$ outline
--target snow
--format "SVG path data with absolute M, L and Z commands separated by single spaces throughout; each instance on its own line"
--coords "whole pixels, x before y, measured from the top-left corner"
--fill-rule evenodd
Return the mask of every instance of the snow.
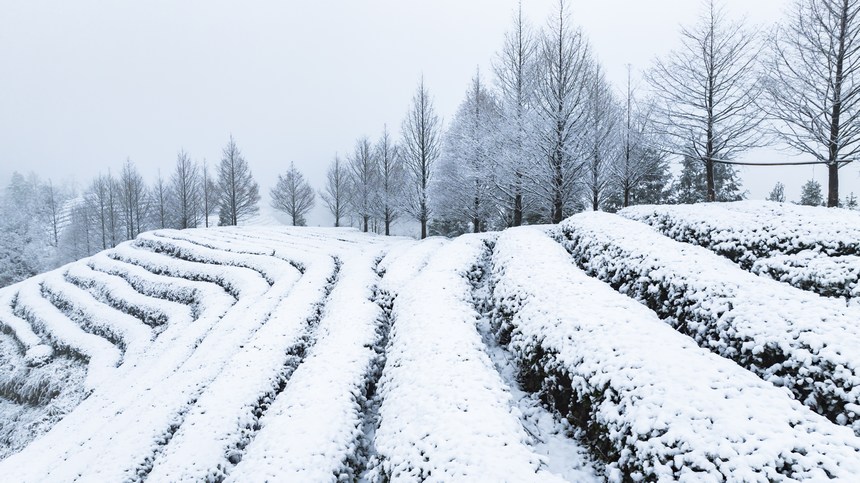
M 269 410 L 260 421 L 261 430 L 248 447 L 246 455 L 230 475 L 230 481 L 262 481 L 266 480 L 323 481 L 333 477 L 355 481 L 364 463 L 357 460 L 362 434 L 362 408 L 367 406 L 366 394 L 368 381 L 372 373 L 384 321 L 381 309 L 373 300 L 378 277 L 374 269 L 378 254 L 371 251 L 345 257 L 335 286 L 327 302 L 312 346 L 306 359 L 292 375 L 284 391 L 273 401 Z
M 44 343 L 40 337 L 34 332 L 27 321 L 17 316 L 12 312 L 11 308 L 14 292 L 10 289 L 0 290 L 0 327 L 4 327 L 13 333 L 18 343 L 20 343 L 26 352 L 25 356 L 29 365 L 39 365 L 50 359 L 54 352 L 52 347 Z
M 40 284 L 32 279 L 21 284 L 17 297 L 16 306 L 25 319 L 29 319 L 34 327 L 52 341 L 56 350 L 67 351 L 76 356 L 86 359 L 89 364 L 85 386 L 88 390 L 92 390 L 111 375 L 112 370 L 116 368 L 122 357 L 119 349 L 103 338 L 85 331 L 69 319 L 58 309 L 42 296 Z
M 334 261 L 328 256 L 319 257 L 310 264 L 300 280 L 275 309 L 269 321 L 259 329 L 232 359 L 196 403 L 162 457 L 158 459 L 149 477 L 156 481 L 171 479 L 203 480 L 224 477 L 225 469 L 231 466 L 229 459 L 247 440 L 255 430 L 262 404 L 268 405 L 300 361 L 298 354 L 304 351 L 309 329 L 308 322 L 316 316 L 317 304 L 324 302 L 326 286 L 335 273 Z
M 608 474 L 624 474 L 652 481 L 729 481 L 826 479 L 832 477 L 849 479 L 860 471 L 860 440 L 846 428 L 836 426 L 793 400 L 787 391 L 772 386 L 736 364 L 711 353 L 662 322 L 653 311 L 585 274 L 573 265 L 566 250 L 542 232 L 531 228 L 506 230 L 497 240 L 492 261 L 493 296 L 498 330 L 511 341 L 506 345 L 516 354 L 528 380 L 540 387 L 540 394 L 580 425 L 587 438 L 610 462 Z
M 741 201 L 743 202 L 664 206 L 639 206 L 623 209 L 620 215 L 647 223 L 662 233 L 678 241 L 696 244 L 705 247 L 738 263 L 745 269 L 826 296 L 852 298 L 857 296 L 860 273 L 860 215 L 849 210 L 828 209 L 762 201 Z
M 560 228 L 523 228 L 496 234 L 417 240 L 369 235 L 350 229 L 247 226 L 149 232 L 110 250 L 0 290 L 0 473 L 5 481 L 415 481 L 457 481 L 818 480 L 828 475 L 850 480 L 860 469 L 858 378 L 857 308 L 757 276 L 705 249 L 670 240 L 640 223 L 600 214 L 575 216 Z M 785 257 L 798 281 L 828 254 L 800 252 L 758 257 L 757 262 Z M 846 277 L 854 254 L 833 254 L 829 259 L 844 261 L 830 278 Z M 545 235 L 550 230 L 565 246 Z
M 381 462 L 378 471 L 393 481 L 449 481 L 453 480 L 484 481 L 553 481 L 557 477 L 541 469 L 541 459 L 526 444 L 528 437 L 512 408 L 511 397 L 485 351 L 475 323 L 479 316 L 472 305 L 469 276 L 485 255 L 486 247 L 481 237 L 461 237 L 439 249 L 419 275 L 400 289 L 394 304 L 392 332 L 380 389 L 380 425 L 374 440 Z
M 860 313 L 856 308 L 743 271 L 730 261 L 703 248 L 672 241 L 643 224 L 605 213 L 583 213 L 565 220 L 560 227 L 560 237 L 575 261 L 589 274 L 609 283 L 620 291 L 640 300 L 678 330 L 694 338 L 700 345 L 745 367 L 771 383 L 789 388 L 801 402 L 835 422 L 851 426 L 856 432 L 860 432 L 860 415 L 846 408 L 845 404 L 857 404 L 860 399 L 860 338 L 856 326 Z

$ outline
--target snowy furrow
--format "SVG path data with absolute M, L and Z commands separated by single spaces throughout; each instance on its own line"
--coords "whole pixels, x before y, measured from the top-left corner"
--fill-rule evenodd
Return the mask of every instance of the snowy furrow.
M 156 274 L 140 266 L 112 258 L 103 253 L 87 259 L 87 265 L 95 271 L 122 278 L 142 295 L 159 299 L 175 304 L 188 306 L 194 319 L 198 318 L 204 309 L 208 310 L 212 307 L 229 307 L 237 300 L 221 286 L 208 282 L 196 281 Z M 171 312 L 170 317 L 179 320 L 185 320 L 183 315 Z
M 745 272 L 728 260 L 700 247 L 677 242 L 661 235 L 643 224 L 605 213 L 583 213 L 565 220 L 560 227 L 562 240 L 575 261 L 589 273 L 611 284 L 620 291 L 640 300 L 682 333 L 690 335 L 701 345 L 720 355 L 733 360 L 771 383 L 789 388 L 800 401 L 832 421 L 851 427 L 860 434 L 860 336 L 855 330 L 860 310 L 846 307 L 838 302 Z
M 376 253 L 371 251 L 345 257 L 337 281 L 326 304 L 316 335 L 316 340 L 304 362 L 300 365 L 287 383 L 285 391 L 276 398 L 268 411 L 260 421 L 261 429 L 248 447 L 242 460 L 230 474 L 231 481 L 325 481 L 331 479 L 355 481 L 366 463 L 359 456 L 363 425 L 362 408 L 366 407 L 368 387 L 378 356 L 377 349 L 383 336 L 384 317 L 381 309 L 373 300 L 378 277 L 374 269 Z
M 784 390 L 767 383 L 732 362 L 697 346 L 695 342 L 666 325 L 650 310 L 585 274 L 569 262 L 569 253 L 539 230 L 525 228 L 506 230 L 497 240 L 492 260 L 492 281 L 496 331 L 509 349 L 518 356 L 522 381 L 583 431 L 594 451 L 608 462 L 607 475 L 613 481 L 788 481 L 850 479 L 860 472 L 860 438 L 803 407 Z
M 219 230 L 162 230 L 155 232 L 155 235 L 173 240 L 180 240 L 210 249 L 231 253 L 249 255 L 269 257 L 273 255 L 272 250 L 252 241 L 244 242 L 220 236 L 218 236 Z
M 394 249 L 379 263 L 378 270 L 384 274 L 381 284 L 382 288 L 391 293 L 395 294 L 417 275 L 427 264 L 431 257 L 441 248 L 449 242 L 446 238 L 434 237 L 423 240 L 419 243 L 409 243 L 401 245 L 404 249 Z
M 469 277 L 485 255 L 486 247 L 482 237 L 464 236 L 449 243 L 439 250 L 420 274 L 399 291 L 392 314 L 393 322 L 379 394 L 382 400 L 379 416 L 381 420 L 374 442 L 380 460 L 378 470 L 384 478 L 396 481 L 554 481 L 556 477 L 541 469 L 541 460 L 527 445 L 528 437 L 511 408 L 511 397 L 486 353 L 475 323 L 479 316 L 472 303 Z
M 737 211 L 729 208 L 735 203 L 662 206 L 637 206 L 621 210 L 621 215 L 650 225 L 665 235 L 678 241 L 700 245 L 736 262 L 747 270 L 829 297 L 856 297 L 860 291 L 860 241 L 853 237 L 860 236 L 860 217 L 854 215 L 836 220 L 829 211 L 816 208 L 800 210 L 800 215 L 778 203 L 757 202 L 747 210 Z M 787 213 L 784 215 L 769 215 L 768 204 Z M 853 217 L 858 227 L 854 229 L 850 222 Z
M 190 303 L 200 303 L 193 325 L 175 321 L 190 322 L 188 307 L 179 306 L 182 310 L 171 316 L 172 324 L 159 336 L 142 357 L 137 365 L 124 364 L 117 368 L 112 378 L 100 386 L 51 432 L 34 442 L 28 450 L 43 454 L 64 454 L 91 438 L 97 438 L 114 430 L 113 417 L 133 406 L 140 397 L 149 395 L 154 389 L 160 389 L 165 379 L 186 361 L 236 301 L 219 287 L 210 283 L 189 281 L 153 274 L 139 267 L 114 260 L 103 254 L 88 259 L 88 263 L 108 272 L 127 277 L 144 292 L 153 291 L 154 296 L 169 296 L 170 287 L 181 293 L 178 298 Z M 30 480 L 41 481 L 44 477 L 30 476 Z
M 28 321 L 15 315 L 12 310 L 13 302 L 16 294 L 11 290 L 0 291 L 0 331 L 10 333 L 14 336 L 16 341 L 24 351 L 24 355 L 28 365 L 38 365 L 43 363 L 50 359 L 53 355 L 53 348 L 42 340 L 33 330 Z
M 43 297 L 38 277 L 20 285 L 16 301 L 15 312 L 34 326 L 38 332 L 49 338 L 52 346 L 59 351 L 72 353 L 88 361 L 88 368 L 85 386 L 88 391 L 92 390 L 111 375 L 121 360 L 121 353 L 118 348 L 103 338 L 86 332 L 51 303 Z
M 183 337 L 188 346 L 182 348 L 174 344 L 169 348 L 183 353 L 191 351 L 191 355 L 177 368 L 172 357 L 150 358 L 146 367 L 141 360 L 139 372 L 133 373 L 141 380 L 113 381 L 122 388 L 119 395 L 107 392 L 103 398 L 120 397 L 124 403 L 110 406 L 120 410 L 106 411 L 94 406 L 95 414 L 89 411 L 76 411 L 59 424 L 47 436 L 56 436 L 35 441 L 33 445 L 51 452 L 53 466 L 34 468 L 14 463 L 16 454 L 0 465 L 0 469 L 9 471 L 11 479 L 23 481 L 68 480 L 84 474 L 89 481 L 115 481 L 145 478 L 157 458 L 171 439 L 197 401 L 231 358 L 265 322 L 298 280 L 299 274 L 293 268 L 294 278 L 282 277 L 268 290 L 242 298 L 217 322 L 217 330 L 208 331 L 202 339 L 190 340 Z M 269 288 L 257 274 L 246 279 Z M 68 429 L 76 424 L 87 427 L 87 431 L 83 433 Z M 98 418 L 99 424 L 81 422 Z M 181 273 L 193 272 L 189 267 Z M 162 255 L 149 254 L 154 258 Z
M 42 280 L 42 295 L 85 330 L 108 340 L 120 348 L 123 353 L 123 363 L 130 358 L 133 360 L 146 350 L 153 338 L 153 332 L 150 328 L 134 317 L 116 310 L 111 307 L 100 302 L 88 292 L 66 281 L 61 271 L 54 271 L 44 276 Z
M 271 287 L 257 272 L 248 268 L 200 263 L 184 260 L 134 247 L 129 244 L 122 244 L 108 252 L 112 258 L 142 267 L 156 274 L 198 281 L 206 281 L 220 286 L 237 299 L 259 296 Z
M 132 285 L 122 277 L 95 270 L 85 263 L 75 263 L 67 266 L 66 279 L 91 293 L 99 300 L 108 304 L 115 309 L 135 317 L 152 328 L 157 335 L 168 325 L 174 323 L 186 324 L 191 322 L 191 311 L 188 307 L 169 300 L 160 299 L 146 295 L 134 289 Z
M 297 270 L 294 266 L 282 260 L 272 257 L 271 254 L 262 255 L 230 252 L 222 249 L 211 248 L 204 245 L 177 238 L 171 238 L 169 232 L 153 232 L 141 234 L 134 242 L 136 246 L 152 250 L 158 253 L 164 253 L 177 258 L 193 262 L 246 268 L 257 272 L 271 285 L 285 274 L 289 275 L 292 271 Z
M 242 451 L 259 428 L 259 419 L 270 406 L 272 401 L 284 388 L 307 348 L 319 309 L 327 297 L 328 284 L 333 283 L 337 270 L 334 260 L 326 255 L 310 263 L 302 278 L 293 289 L 278 305 L 269 319 L 238 352 L 199 399 L 160 458 L 155 459 L 155 464 L 148 478 L 157 481 L 178 480 L 199 481 L 222 480 L 226 472 L 242 455 Z

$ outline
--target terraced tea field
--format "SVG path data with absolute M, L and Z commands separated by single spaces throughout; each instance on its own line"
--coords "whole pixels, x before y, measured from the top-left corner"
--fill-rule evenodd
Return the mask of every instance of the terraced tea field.
M 795 212 L 788 205 L 744 203 L 686 207 L 640 207 L 617 214 L 578 214 L 556 227 L 523 227 L 495 233 L 419 241 L 362 234 L 354 230 L 250 227 L 148 232 L 129 243 L 0 290 L 0 472 L 4 481 L 752 481 L 854 480 L 860 470 L 860 310 L 853 300 L 860 270 L 856 263 L 860 218 L 829 219 L 842 211 Z

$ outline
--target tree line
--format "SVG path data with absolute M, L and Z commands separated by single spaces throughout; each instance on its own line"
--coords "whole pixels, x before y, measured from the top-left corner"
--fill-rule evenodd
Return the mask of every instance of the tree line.
M 860 0 L 794 0 L 783 23 L 762 33 L 729 16 L 716 0 L 706 0 L 699 21 L 682 29 L 680 47 L 644 70 L 645 87 L 634 81 L 631 67 L 622 90 L 611 84 L 582 30 L 574 22 L 566 1 L 559 0 L 556 10 L 542 27 L 533 26 L 518 9 L 488 72 L 476 72 L 454 116 L 445 125 L 435 109 L 433 99 L 422 75 L 398 131 L 384 126 L 378 138 L 359 137 L 348 156 L 333 156 L 322 188 L 316 192 L 293 164 L 280 176 L 270 194 L 272 206 L 288 214 L 294 225 L 301 225 L 319 197 L 332 216 L 334 225 L 390 234 L 398 220 L 418 223 L 421 237 L 483 231 L 534 223 L 556 223 L 576 212 L 589 209 L 610 211 L 634 204 L 738 200 L 746 196 L 732 162 L 748 150 L 778 141 L 828 167 L 827 206 L 839 206 L 838 173 L 860 151 L 860 83 L 857 78 L 860 67 Z M 81 196 L 33 177 L 15 174 L 5 193 L 0 235 L 0 285 L 115 245 L 149 229 L 206 227 L 215 215 L 220 225 L 235 225 L 257 213 L 260 194 L 247 163 L 231 137 L 214 169 L 179 152 L 173 174 L 147 185 L 131 161 L 126 161 L 117 175 L 108 172 L 93 179 Z M 674 177 L 669 166 L 672 159 L 681 159 L 681 171 Z M 814 199 L 811 184 L 805 200 Z
M 840 206 L 838 171 L 852 161 L 860 148 L 860 95 L 858 43 L 860 0 L 794 0 L 785 19 L 772 29 L 757 30 L 729 16 L 717 0 L 706 1 L 697 23 L 682 28 L 680 46 L 644 71 L 645 89 L 636 88 L 631 72 L 623 89 L 617 89 L 608 80 L 585 35 L 573 21 L 566 0 L 559 0 L 557 9 L 543 27 L 535 28 L 518 11 L 488 74 L 476 72 L 454 117 L 443 127 L 422 77 L 402 126 L 393 171 L 403 177 L 402 190 L 369 196 L 380 176 L 368 172 L 367 153 L 367 139 L 360 139 L 353 157 L 333 160 L 324 200 L 337 221 L 351 208 L 367 229 L 368 220 L 380 219 L 378 201 L 375 209 L 371 200 L 401 198 L 397 203 L 383 205 L 422 224 L 420 236 L 496 229 L 528 223 L 556 223 L 573 213 L 587 209 L 608 211 L 638 203 L 684 203 L 739 200 L 746 196 L 733 163 L 752 148 L 780 143 L 828 168 L 827 206 Z M 680 158 L 681 171 L 673 178 L 668 162 Z
M 141 232 L 162 228 L 184 229 L 209 226 L 211 217 L 216 216 L 219 225 L 234 225 L 258 213 L 259 187 L 232 136 L 222 151 L 222 157 L 214 172 L 206 162 L 197 163 L 184 151 L 179 151 L 173 172 L 166 178 L 159 174 L 154 183 L 148 185 L 132 161 L 127 159 L 117 175 L 109 171 L 92 179 L 81 194 L 69 186 L 55 186 L 51 180 L 44 182 L 34 174 L 27 177 L 15 172 L 4 193 L 0 227 L 0 286 L 4 286 L 62 264 L 88 256 L 134 238 Z

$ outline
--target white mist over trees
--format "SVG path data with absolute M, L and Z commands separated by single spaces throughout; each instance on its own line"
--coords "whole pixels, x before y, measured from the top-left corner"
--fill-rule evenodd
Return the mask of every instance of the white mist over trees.
M 8 185 L 0 193 L 0 286 L 5 286 L 53 268 L 115 246 L 145 231 L 166 228 L 184 229 L 204 226 L 218 203 L 223 206 L 226 199 L 213 179 L 207 179 L 209 169 L 204 169 L 184 151 L 179 151 L 173 173 L 168 180 L 159 173 L 151 185 L 147 184 L 134 162 L 128 159 L 123 163 L 118 177 L 109 172 L 97 176 L 80 192 L 70 184 L 56 184 L 50 179 L 43 181 L 34 174 L 27 176 L 15 172 Z M 225 151 L 233 156 L 238 218 L 240 222 L 255 213 L 259 196 L 249 168 L 232 140 Z

